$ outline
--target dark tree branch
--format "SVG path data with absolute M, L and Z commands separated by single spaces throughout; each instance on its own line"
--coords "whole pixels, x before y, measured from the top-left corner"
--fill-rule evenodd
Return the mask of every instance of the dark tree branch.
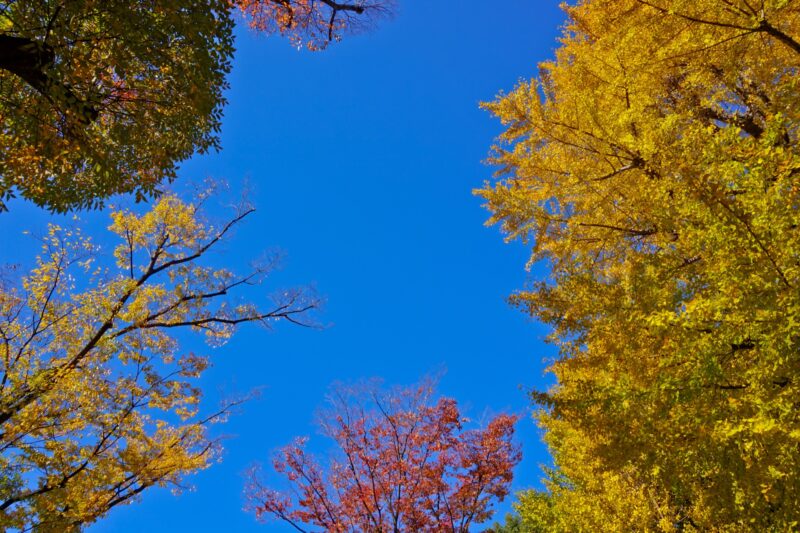
M 319 0 L 323 3 L 328 6 L 334 11 L 348 11 L 353 12 L 357 14 L 363 14 L 367 8 L 363 6 L 355 4 L 339 3 L 333 0 Z
M 800 43 L 771 24 L 765 19 L 760 20 L 758 25 L 754 27 L 748 27 L 743 25 L 705 19 L 681 13 L 671 12 L 664 8 L 654 4 L 647 0 L 636 0 L 641 4 L 648 6 L 664 14 L 673 15 L 688 21 L 717 27 L 742 30 L 749 32 L 761 32 L 766 33 L 792 49 L 796 53 L 800 54 Z
M 52 78 L 52 68 L 55 62 L 55 53 L 52 47 L 45 43 L 22 37 L 0 34 L 0 68 L 19 77 L 53 104 L 62 107 L 62 111 L 72 111 L 76 117 L 82 124 L 86 125 L 97 119 L 99 113 L 98 109 L 76 95 L 68 83 Z
M 625 233 L 634 236 L 650 236 L 658 233 L 658 229 L 649 229 L 641 230 L 633 228 L 626 228 L 612 225 L 597 223 L 579 223 L 578 225 L 582 227 L 588 227 L 608 229 Z

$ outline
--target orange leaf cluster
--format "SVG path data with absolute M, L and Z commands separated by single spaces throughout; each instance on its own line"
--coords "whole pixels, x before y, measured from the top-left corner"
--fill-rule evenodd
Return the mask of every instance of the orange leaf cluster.
M 391 10 L 391 0 L 359 0 L 347 2 L 339 2 L 331 0 L 236 0 L 235 3 L 246 16 L 251 27 L 267 34 L 279 34 L 287 38 L 298 48 L 305 46 L 311 50 L 322 50 L 331 42 L 339 41 L 344 34 L 354 32 L 369 26 L 372 20 L 387 15 Z

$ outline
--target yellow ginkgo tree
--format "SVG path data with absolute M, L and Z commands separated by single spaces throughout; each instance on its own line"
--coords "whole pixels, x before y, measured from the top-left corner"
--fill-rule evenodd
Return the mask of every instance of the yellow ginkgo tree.
M 642 530 L 786 531 L 796 527 L 800 511 L 800 136 L 800 2 L 783 0 L 584 0 L 567 7 L 568 21 L 555 60 L 541 65 L 539 77 L 486 105 L 506 126 L 490 161 L 499 167 L 498 180 L 479 191 L 508 238 L 532 243 L 531 261 L 549 265 L 551 274 L 511 297 L 514 303 L 551 326 L 561 354 L 550 368 L 559 381 L 551 391 L 534 395 L 543 407 L 540 418 L 558 465 L 548 494 L 528 494 L 519 507 L 525 515 L 550 523 L 549 531 Z
M 235 289 L 260 282 L 270 269 L 268 264 L 240 277 L 227 270 L 205 266 L 204 258 L 252 209 L 242 206 L 228 222 L 217 226 L 205 220 L 198 207 L 167 193 L 144 215 L 121 209 L 113 212 L 110 229 L 118 240 L 110 266 L 98 248 L 77 230 L 50 225 L 34 268 L 17 283 L 5 281 L 0 285 L 0 530 L 70 531 L 93 521 L 118 504 L 127 503 L 150 486 L 177 486 L 185 475 L 205 467 L 215 456 L 219 446 L 207 433 L 207 426 L 224 416 L 229 404 L 210 414 L 199 410 L 200 391 L 194 383 L 208 364 L 207 357 L 180 350 L 174 332 L 188 328 L 204 334 L 212 345 L 226 341 L 239 323 L 254 322 L 268 325 L 277 320 L 305 323 L 317 300 L 303 290 L 280 292 L 269 310 L 232 300 Z

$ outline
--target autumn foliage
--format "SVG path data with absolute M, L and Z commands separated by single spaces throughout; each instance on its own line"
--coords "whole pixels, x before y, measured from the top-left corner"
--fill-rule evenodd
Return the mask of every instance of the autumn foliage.
M 376 531 L 433 531 L 466 532 L 473 525 L 491 518 L 493 500 L 501 500 L 508 494 L 513 468 L 520 460 L 520 451 L 512 441 L 516 416 L 498 415 L 483 428 L 468 430 L 454 400 L 443 398 L 434 401 L 432 385 L 424 384 L 416 387 L 383 392 L 375 387 L 337 389 L 331 397 L 331 408 L 322 415 L 322 430 L 336 442 L 337 450 L 327 467 L 322 467 L 306 450 L 306 439 L 299 439 L 279 452 L 274 462 L 276 472 L 283 475 L 292 487 L 291 492 L 278 492 L 262 485 L 254 473 L 246 493 L 258 518 L 277 518 L 290 524 L 300 531 L 312 531 L 314 527 L 330 532 Z
M 267 34 L 278 34 L 287 38 L 298 47 L 304 46 L 311 50 L 323 49 L 333 42 L 339 41 L 347 33 L 353 33 L 369 27 L 377 20 L 391 13 L 394 0 L 357 0 L 353 1 L 315 0 L 236 0 L 236 4 L 245 15 L 251 27 Z
M 282 291 L 268 310 L 233 298 L 235 290 L 261 282 L 272 266 L 267 264 L 242 275 L 205 265 L 205 259 L 252 210 L 244 206 L 229 220 L 217 226 L 203 219 L 199 204 L 189 204 L 166 194 L 147 213 L 115 210 L 110 228 L 119 244 L 107 255 L 77 230 L 51 225 L 33 269 L 18 282 L 4 278 L 0 284 L 0 530 L 70 532 L 96 520 L 116 505 L 128 503 L 151 486 L 180 487 L 184 476 L 207 466 L 218 454 L 219 444 L 206 432 L 209 425 L 223 418 L 229 404 L 214 412 L 201 412 L 197 379 L 209 364 L 207 356 L 182 350 L 173 332 L 183 329 L 202 333 L 212 345 L 224 344 L 239 324 L 254 322 L 268 326 L 279 320 L 304 321 L 317 301 L 302 291 Z
M 539 415 L 557 464 L 546 493 L 530 493 L 519 508 L 532 527 L 552 531 L 702 530 L 707 531 L 785 531 L 797 529 L 800 506 L 800 363 L 800 232 L 800 113 L 800 2 L 780 0 L 585 0 L 567 8 L 569 18 L 556 60 L 540 65 L 540 76 L 485 106 L 507 125 L 490 161 L 499 167 L 498 181 L 478 191 L 507 236 L 532 243 L 531 261 L 551 266 L 551 275 L 512 296 L 515 304 L 554 328 L 552 338 L 561 350 L 551 368 L 559 383 L 551 391 L 533 395 L 543 408 Z
M 234 13 L 242 12 L 247 23 L 259 31 L 287 36 L 296 44 L 304 43 L 317 50 L 389 12 L 388 0 L 342 2 L 294 0 L 157 0 L 150 2 L 112 2 L 105 0 L 37 0 L 0 2 L 0 212 L 16 194 L 54 211 L 100 206 L 112 194 L 133 193 L 140 199 L 158 194 L 160 184 L 175 179 L 178 164 L 193 155 L 219 149 L 218 135 L 233 52 Z
M 307 324 L 308 315 L 319 301 L 304 290 L 279 291 L 266 308 L 235 297 L 236 292 L 261 283 L 275 265 L 269 261 L 242 275 L 208 265 L 206 259 L 253 210 L 240 204 L 232 218 L 217 225 L 204 218 L 202 206 L 209 198 L 204 190 L 186 203 L 160 186 L 176 177 L 178 164 L 192 155 L 216 149 L 233 46 L 234 13 L 241 7 L 257 28 L 315 42 L 333 41 L 385 4 L 329 3 L 325 33 L 300 15 L 307 2 L 263 0 L 264 11 L 256 11 L 257 3 L 225 0 L 155 0 L 150 2 L 91 0 L 0 1 L 0 212 L 18 195 L 54 212 L 100 206 L 111 195 L 131 192 L 136 200 L 157 197 L 150 210 L 113 209 L 109 229 L 117 240 L 109 252 L 77 229 L 50 224 L 33 267 L 25 273 L 6 266 L 0 274 L 0 531 L 76 531 L 154 486 L 181 488 L 184 478 L 218 458 L 219 444 L 208 432 L 209 425 L 222 420 L 236 399 L 211 412 L 201 411 L 198 379 L 209 364 L 208 357 L 182 350 L 175 333 L 184 329 L 203 334 L 210 345 L 222 345 L 242 323 L 256 323 L 269 327 L 277 321 Z M 297 24 L 283 20 L 287 6 L 298 12 Z M 266 7 L 279 4 L 281 11 L 269 11 Z
M 116 193 L 134 192 L 140 196 L 152 194 L 162 181 L 175 179 L 177 163 L 196 153 L 217 148 L 223 96 L 233 48 L 233 21 L 227 0 L 161 0 L 153 2 L 110 2 L 103 0 L 0 2 L 0 205 L 16 194 L 55 211 L 98 206 L 104 198 Z

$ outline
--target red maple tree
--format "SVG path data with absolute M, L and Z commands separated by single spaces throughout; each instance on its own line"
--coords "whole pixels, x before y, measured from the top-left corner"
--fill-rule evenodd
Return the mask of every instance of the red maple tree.
M 306 439 L 302 438 L 280 450 L 274 462 L 275 470 L 286 477 L 291 487 L 290 492 L 279 492 L 263 486 L 254 471 L 245 492 L 258 519 L 276 518 L 287 522 L 299 531 L 313 531 L 314 526 L 330 532 L 370 531 L 375 532 L 424 531 L 435 532 L 467 532 L 471 524 L 482 523 L 491 517 L 493 500 L 501 500 L 508 494 L 513 468 L 521 458 L 520 448 L 511 441 L 517 416 L 503 415 L 495 417 L 482 429 L 466 430 L 455 401 L 446 397 L 433 401 L 433 384 L 428 382 L 412 388 L 396 388 L 386 393 L 375 386 L 336 389 L 331 398 L 332 408 L 322 414 L 321 425 L 325 434 L 335 440 L 338 448 L 326 470 L 305 449 Z

